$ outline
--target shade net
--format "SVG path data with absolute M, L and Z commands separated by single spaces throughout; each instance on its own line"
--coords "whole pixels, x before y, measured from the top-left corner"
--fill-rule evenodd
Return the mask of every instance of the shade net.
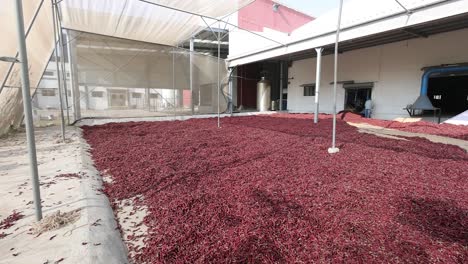
M 221 113 L 226 111 L 228 106 L 228 74 L 225 61 L 216 57 L 193 52 L 191 61 L 190 51 L 179 48 L 80 32 L 70 32 L 65 44 L 70 46 L 70 55 L 77 67 L 76 73 L 71 70 L 68 55 L 63 56 L 66 62 L 67 80 L 67 97 L 64 96 L 63 104 L 64 114 L 70 116 L 70 122 L 74 121 L 74 111 L 80 111 L 81 118 L 119 118 L 213 114 L 218 112 L 218 66 L 219 68 L 219 108 Z M 60 106 L 58 85 L 56 77 L 56 65 L 53 57 L 48 66 L 45 74 L 34 97 L 36 123 L 40 125 L 60 122 Z M 73 84 L 73 76 L 77 76 L 78 92 Z M 190 70 L 192 66 L 192 90 L 190 86 Z M 74 95 L 80 100 L 73 100 Z
M 70 29 L 129 39 L 174 46 L 188 39 L 196 32 L 207 27 L 200 15 L 210 18 L 222 18 L 253 2 L 253 0 L 198 0 L 194 1 L 180 0 L 102 0 L 65 0 L 60 3 L 63 14 L 63 26 Z
M 64 28 L 108 36 L 173 46 L 177 46 L 201 30 L 214 23 L 218 18 L 222 18 L 253 2 L 253 0 L 199 0 L 195 1 L 177 0 L 104 0 L 97 1 L 87 0 L 64 0 L 58 2 L 61 24 Z M 46 68 L 49 59 L 54 47 L 52 5 L 50 0 L 23 1 L 24 20 L 29 61 L 29 71 L 32 95 L 39 84 L 43 73 Z M 20 86 L 20 78 L 19 65 L 11 66 L 11 63 L 0 62 L 0 135 L 6 132 L 9 127 L 15 127 L 19 125 L 23 116 Z M 167 89 L 167 80 L 158 79 L 156 72 L 149 76 L 150 80 L 146 86 L 140 83 L 147 79 L 140 78 L 142 73 L 136 78 L 131 77 L 134 71 L 124 71 L 110 82 L 108 76 L 96 78 L 100 71 L 108 73 L 109 67 L 107 59 L 100 50 L 97 62 L 94 71 L 84 75 L 91 82 L 100 79 L 94 86 L 101 85 L 105 87 L 115 84 L 120 87 L 129 87 L 142 89 L 157 82 L 162 86 L 153 86 L 152 89 Z M 0 56 L 14 57 L 17 53 L 16 20 L 14 1 L 8 0 L 0 0 L 0 31 L 4 37 L 0 43 Z M 176 90 L 176 95 L 171 99 L 167 91 L 163 92 L 164 96 L 168 101 L 176 98 L 183 101 L 171 105 L 175 109 L 179 109 L 187 102 L 186 87 L 182 84 L 187 81 L 180 74 L 187 74 L 181 69 L 177 69 L 179 75 L 176 81 L 176 87 L 184 87 Z M 208 65 L 206 69 L 199 69 L 198 77 L 203 81 L 198 84 L 201 90 L 208 89 L 211 82 L 204 83 L 207 79 L 202 78 L 207 71 L 212 75 L 213 60 L 195 55 L 194 61 L 200 61 L 198 65 Z M 190 56 L 186 53 L 180 52 L 175 56 L 176 64 L 182 64 Z M 195 113 L 213 112 L 204 107 L 202 103 L 209 104 L 203 100 L 204 93 L 200 91 L 202 101 Z M 133 66 L 137 65 L 136 61 L 143 61 L 142 55 L 138 55 L 130 60 L 129 64 Z M 129 59 L 132 55 L 127 54 L 120 57 Z M 80 77 L 87 71 L 80 68 Z M 80 63 L 84 64 L 85 59 L 81 58 Z M 146 108 L 150 109 L 151 99 Z M 122 70 L 129 68 L 122 65 Z M 203 20 L 199 15 L 206 16 Z M 128 107 L 134 107 L 131 103 Z
M 54 44 L 53 39 L 52 13 L 51 2 L 45 0 L 43 1 L 23 1 L 24 25 L 25 25 L 26 41 L 29 65 L 29 72 L 31 88 L 31 93 L 33 93 L 38 85 Z M 4 133 L 11 127 L 17 126 L 21 121 L 23 117 L 20 74 L 20 65 L 4 62 L 0 62 L 0 135 Z M 17 42 L 16 19 L 14 5 L 14 1 L 4 0 L 0 0 L 0 32 L 2 32 L 2 39 L 0 42 L 0 56 L 13 57 L 17 56 Z

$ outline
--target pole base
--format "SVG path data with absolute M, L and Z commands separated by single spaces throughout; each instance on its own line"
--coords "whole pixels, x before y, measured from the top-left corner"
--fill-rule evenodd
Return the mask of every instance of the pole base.
M 335 148 L 337 147 L 333 148 L 328 148 L 328 153 L 330 154 L 334 154 L 339 152 L 339 148 Z

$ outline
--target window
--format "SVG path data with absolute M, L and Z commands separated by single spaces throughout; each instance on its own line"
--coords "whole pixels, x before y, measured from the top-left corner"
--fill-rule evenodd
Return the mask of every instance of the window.
M 138 99 L 142 98 L 142 94 L 140 93 L 132 93 L 132 98 Z
M 154 93 L 150 94 L 150 98 L 155 99 L 157 99 L 159 96 L 159 94 L 152 94 Z
M 306 85 L 302 85 L 304 90 L 304 96 L 315 96 L 315 84 L 304 84 Z
M 55 75 L 53 71 L 45 71 L 44 74 L 44 76 L 54 76 Z
M 55 96 L 55 89 L 49 88 L 43 88 L 45 89 L 41 89 L 41 95 L 44 96 Z
M 441 100 L 442 99 L 442 95 L 435 95 L 432 97 L 436 100 Z
M 102 97 L 104 96 L 104 92 L 102 91 L 92 91 L 91 94 L 92 97 Z

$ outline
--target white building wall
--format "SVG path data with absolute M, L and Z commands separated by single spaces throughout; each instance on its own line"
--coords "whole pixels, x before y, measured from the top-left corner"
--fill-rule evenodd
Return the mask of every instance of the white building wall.
M 415 101 L 419 95 L 420 91 L 422 73 L 421 68 L 435 65 L 468 62 L 468 53 L 466 49 L 468 45 L 468 29 L 435 35 L 428 38 L 421 38 L 347 52 L 339 55 L 339 70 L 338 81 L 352 80 L 356 82 L 374 82 L 374 87 L 372 91 L 372 99 L 375 105 L 373 117 L 383 119 L 390 119 L 409 116 L 403 108 Z M 314 96 L 303 96 L 303 89 L 300 85 L 308 83 L 315 83 L 316 58 L 297 61 L 294 61 L 289 71 L 290 83 L 288 87 L 288 110 L 292 112 L 314 112 Z M 322 56 L 322 77 L 320 95 L 320 113 L 332 113 L 333 91 L 333 85 L 329 83 L 333 82 L 333 55 Z M 345 91 L 339 83 L 337 90 L 337 111 L 343 110 L 344 104 Z
M 57 73 L 55 67 L 55 63 L 50 63 L 47 67 L 46 72 L 54 74 L 52 75 L 44 75 L 39 84 L 35 95 L 36 99 L 36 103 L 34 106 L 40 109 L 60 109 L 59 96 L 58 84 L 57 77 Z M 43 96 L 42 93 L 43 89 L 55 89 L 55 96 Z M 70 77 L 67 77 L 67 90 L 71 91 Z M 69 102 L 71 105 L 71 92 L 67 93 Z M 66 64 L 67 70 L 68 68 L 68 64 Z
M 253 31 L 251 32 L 234 27 L 230 26 L 232 27 L 228 27 L 229 31 L 229 53 L 228 57 L 234 57 L 239 56 L 250 53 L 256 51 L 260 51 L 270 47 L 274 47 L 278 46 L 278 42 L 282 43 L 286 43 L 291 37 L 286 33 L 265 27 L 264 26 L 261 32 L 257 32 Z M 229 22 L 234 25 L 238 26 L 238 12 L 237 12 L 229 16 Z M 251 33 L 255 32 L 256 34 Z

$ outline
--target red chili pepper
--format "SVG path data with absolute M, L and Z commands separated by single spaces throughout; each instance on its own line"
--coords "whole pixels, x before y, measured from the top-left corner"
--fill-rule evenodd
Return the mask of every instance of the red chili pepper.
M 148 229 L 144 236 L 127 229 L 125 233 L 131 258 L 137 263 L 204 263 L 247 262 L 284 263 L 340 263 L 345 262 L 368 263 L 398 263 L 465 262 L 468 255 L 466 232 L 468 225 L 468 156 L 464 150 L 456 146 L 434 143 L 422 138 L 407 138 L 399 140 L 362 133 L 339 118 L 337 124 L 337 141 L 340 153 L 329 155 L 326 149 L 330 147 L 332 121 L 329 115 L 321 115 L 320 123 L 314 125 L 312 115 L 277 114 L 279 115 L 222 118 L 222 128 L 218 130 L 215 119 L 193 119 L 185 121 L 114 123 L 83 128 L 83 135 L 91 147 L 90 152 L 98 170 L 112 180 L 105 182 L 103 191 L 109 198 L 115 213 L 143 230 Z M 148 213 L 139 223 L 134 218 L 141 209 Z M 448 126 L 442 125 L 441 133 L 451 134 L 447 130 Z M 132 244 L 141 239 L 145 246 L 141 247 Z M 125 206 L 133 206 L 133 211 L 121 210 Z

